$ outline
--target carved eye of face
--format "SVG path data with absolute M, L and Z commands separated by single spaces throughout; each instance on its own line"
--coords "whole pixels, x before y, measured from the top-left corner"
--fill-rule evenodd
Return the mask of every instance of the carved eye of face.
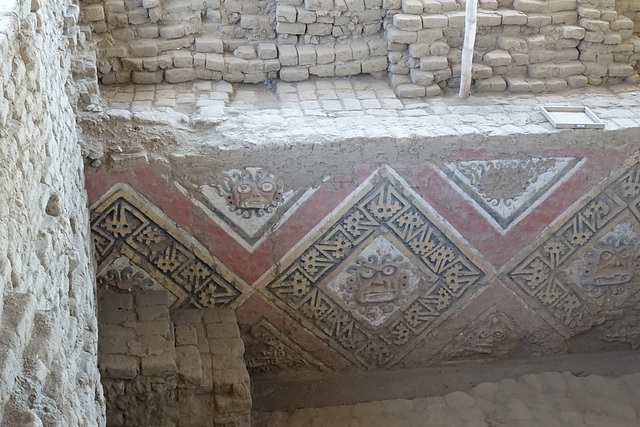
M 489 331 L 482 331 L 479 336 L 481 338 L 487 338 L 491 335 Z
M 367 279 L 371 278 L 375 275 L 375 271 L 373 269 L 365 267 L 362 267 L 360 271 L 360 276 Z
M 248 184 L 240 184 L 237 188 L 238 193 L 243 194 L 249 193 L 251 190 L 251 186 Z
M 270 182 L 264 182 L 260 184 L 260 189 L 265 192 L 269 192 L 273 191 L 274 187 L 274 184 Z
M 397 269 L 395 266 L 391 265 L 387 265 L 383 267 L 382 272 L 384 275 L 389 276 L 395 273 Z
M 600 257 L 601 259 L 606 261 L 610 260 L 613 256 L 613 253 L 609 251 L 603 251 L 600 255 Z
M 630 257 L 632 253 L 631 249 L 629 248 L 625 248 L 618 252 L 618 257 L 621 258 L 626 259 Z
M 495 338 L 503 338 L 504 336 L 504 335 L 503 331 L 497 330 L 496 332 L 495 330 L 493 334 Z

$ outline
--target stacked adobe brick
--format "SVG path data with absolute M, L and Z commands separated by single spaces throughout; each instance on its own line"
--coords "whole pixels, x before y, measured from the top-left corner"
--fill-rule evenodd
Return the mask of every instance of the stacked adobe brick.
M 251 404 L 249 378 L 243 359 L 244 349 L 234 313 L 231 309 L 169 309 L 169 295 L 166 291 L 147 290 L 130 293 L 116 293 L 102 289 L 99 301 L 99 363 L 107 404 L 107 420 L 109 425 L 117 426 L 126 425 L 235 426 L 248 425 Z
M 81 17 L 82 28 L 87 37 L 92 37 L 98 44 L 98 72 L 102 84 L 124 83 L 153 84 L 162 82 L 177 83 L 201 79 L 251 83 L 258 83 L 279 78 L 288 81 L 306 80 L 312 75 L 326 77 L 385 72 L 387 68 L 386 41 L 379 35 L 382 19 L 381 0 L 288 0 L 277 2 L 267 0 L 249 1 L 205 0 L 201 1 L 117 0 L 98 1 L 84 0 Z
M 477 29 L 472 75 L 478 92 L 551 92 L 593 84 L 617 84 L 625 82 L 637 83 L 638 75 L 635 68 L 638 39 L 633 36 L 633 20 L 616 14 L 614 0 L 586 0 L 580 3 L 575 0 L 518 0 L 510 1 L 482 0 L 477 19 Z M 451 0 L 387 0 L 384 6 L 390 9 L 387 15 L 386 36 L 389 43 L 390 79 L 398 95 L 405 97 L 421 97 L 438 95 L 443 87 L 459 87 L 461 49 L 463 45 L 465 18 L 463 5 Z

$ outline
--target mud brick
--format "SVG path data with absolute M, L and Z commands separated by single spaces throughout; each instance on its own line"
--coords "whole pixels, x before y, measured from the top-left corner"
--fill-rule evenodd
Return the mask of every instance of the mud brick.
M 529 14 L 527 18 L 527 26 L 539 28 L 547 26 L 552 23 L 552 18 L 550 15 L 534 14 Z
M 594 62 L 590 62 L 582 61 L 585 66 L 584 74 L 587 76 L 603 77 L 607 75 L 609 69 L 605 65 Z
M 363 0 L 345 0 L 345 3 L 347 7 L 347 10 L 351 12 L 361 12 L 365 10 L 365 5 Z
M 316 54 L 316 63 L 320 65 L 325 64 L 333 63 L 335 60 L 335 55 L 334 51 L 332 47 L 323 45 L 319 45 L 314 47 Z
M 346 44 L 337 44 L 334 49 L 335 57 L 336 62 L 344 62 L 349 61 L 353 59 L 353 53 L 350 45 Z M 639 52 L 640 50 L 640 42 L 638 45 Z
M 84 21 L 88 22 L 103 21 L 105 20 L 105 12 L 103 6 L 98 4 L 88 5 L 83 7 L 82 11 L 84 15 Z
M 329 10 L 333 9 L 334 3 L 333 5 L 333 0 L 304 0 L 304 4 L 306 9 L 311 10 Z
M 263 61 L 264 63 L 264 71 L 267 72 L 275 72 L 280 70 L 281 68 L 281 64 L 279 60 L 277 59 L 268 59 Z
M 625 77 L 633 75 L 635 71 L 632 65 L 626 64 L 611 64 L 608 68 L 608 73 L 609 77 Z
M 424 57 L 420 59 L 420 69 L 423 71 L 429 71 L 440 70 L 448 68 L 448 61 L 446 57 L 442 56 L 430 56 L 428 57 Z
M 374 73 L 383 71 L 387 70 L 388 66 L 388 61 L 386 57 L 382 56 L 383 57 L 376 57 L 370 58 L 363 60 L 361 65 L 362 73 Z
M 185 35 L 185 25 L 169 25 L 171 26 L 166 26 L 159 28 L 160 36 L 164 39 L 179 39 Z
M 136 312 L 138 315 L 138 320 L 142 322 L 161 320 L 168 320 L 170 319 L 168 307 L 164 306 L 150 306 L 144 307 L 137 307 Z M 156 73 L 142 73 L 145 74 L 158 74 Z
M 559 68 L 556 64 L 548 63 L 543 63 L 541 64 L 537 64 L 529 65 L 527 69 L 528 69 L 527 75 L 534 78 L 541 78 L 558 76 L 559 72 Z
M 145 9 L 137 9 L 130 11 L 127 15 L 128 23 L 132 25 L 139 25 L 143 24 L 147 22 L 149 18 L 149 12 Z
M 425 87 L 430 85 L 435 81 L 435 76 L 430 72 L 423 71 L 416 69 L 411 69 L 410 71 L 411 81 L 416 85 Z
M 576 10 L 577 2 L 576 0 L 550 0 L 548 4 L 548 8 L 550 12 L 569 11 Z
M 568 86 L 566 80 L 562 78 L 549 78 L 545 80 L 545 86 L 546 90 L 552 92 L 556 92 L 565 90 Z
M 163 354 L 159 355 L 145 357 L 141 359 L 141 374 L 147 376 L 158 376 L 171 375 L 177 373 L 177 369 L 175 357 L 175 352 L 168 352 Z
M 529 54 L 529 63 L 534 64 L 543 63 L 551 61 L 555 58 L 556 52 L 549 50 L 539 50 L 535 51 L 531 51 Z
M 202 363 L 199 351 L 197 346 L 192 345 L 188 346 L 182 346 L 176 347 L 176 362 L 178 374 L 182 380 L 188 383 L 196 385 L 202 384 L 203 377 L 202 376 Z
M 103 377 L 113 379 L 132 379 L 139 373 L 139 359 L 136 357 L 124 355 L 102 355 L 100 359 L 100 370 L 102 373 Z
M 436 0 L 423 0 L 422 4 L 423 12 L 425 13 L 432 14 L 441 13 L 443 12 L 442 7 L 442 3 Z
M 196 51 L 206 53 L 223 53 L 224 49 L 222 40 L 220 38 L 206 37 L 197 37 L 195 40 L 195 47 Z
M 333 26 L 329 23 L 312 23 L 307 25 L 306 31 L 308 35 L 323 36 L 331 35 Z
M 561 12 L 551 13 L 552 20 L 552 24 L 557 25 L 559 24 L 576 25 L 578 21 L 578 17 L 577 12 L 573 11 L 565 11 Z
M 528 49 L 527 43 L 524 39 L 515 37 L 499 36 L 498 39 L 498 46 L 504 50 L 522 52 L 526 52 Z
M 157 56 L 158 52 L 158 45 L 156 42 L 149 40 L 140 40 L 129 43 L 129 50 L 134 57 L 150 57 Z
M 104 2 L 104 7 L 105 11 L 110 12 L 119 13 L 123 13 L 127 10 L 126 9 L 124 1 L 120 0 L 109 0 Z M 86 9 L 91 6 L 84 6 L 84 10 L 86 14 Z
M 317 16 L 315 12 L 314 11 L 310 11 L 302 8 L 297 7 L 296 9 L 297 15 L 297 21 L 298 23 L 309 24 L 316 22 L 316 18 Z
M 436 56 L 445 56 L 449 54 L 450 50 L 449 46 L 447 43 L 443 42 L 435 42 L 430 45 L 429 51 L 431 55 Z
M 472 78 L 475 79 L 487 79 L 491 77 L 493 72 L 492 67 L 481 64 L 473 64 L 472 67 Z
M 587 30 L 599 32 L 606 32 L 609 28 L 609 22 L 600 20 L 589 19 L 585 18 L 581 18 L 579 21 L 580 25 Z
M 566 80 L 569 87 L 574 88 L 584 87 L 588 85 L 588 78 L 582 75 L 574 75 L 566 77 Z
M 466 20 L 464 12 L 456 12 L 454 13 L 448 14 L 448 26 L 451 28 L 464 28 L 465 24 L 465 20 Z
M 402 4 L 401 8 L 405 14 L 411 14 L 418 15 L 422 14 L 423 10 L 423 6 L 421 1 L 417 0 L 402 0 Z
M 178 50 L 180 51 L 173 51 L 167 52 L 172 58 L 174 67 L 179 68 L 189 68 L 193 67 L 193 58 L 190 51 Z
M 577 11 L 580 17 L 591 19 L 599 19 L 601 16 L 601 12 L 598 10 L 593 8 L 589 8 L 582 6 L 577 7 Z
M 297 22 L 297 8 L 293 6 L 289 5 L 285 5 L 279 4 L 276 9 L 276 19 L 278 22 L 293 23 Z
M 379 38 L 375 38 L 367 41 L 370 51 L 370 56 L 382 56 L 388 54 L 387 43 L 383 39 Z
M 274 43 L 258 43 L 257 50 L 258 58 L 263 59 L 273 59 L 277 58 L 278 54 L 277 47 Z
M 416 58 L 420 58 L 425 57 L 430 55 L 430 44 L 424 43 L 417 43 L 409 45 L 409 53 L 411 57 Z
M 512 58 L 508 51 L 502 50 L 494 50 L 496 51 L 487 52 L 484 56 L 484 61 L 487 65 L 492 66 L 497 66 L 510 65 L 512 61 Z
M 397 28 L 401 30 L 410 31 L 416 31 L 422 29 L 422 19 L 419 15 L 403 14 L 397 14 L 393 16 L 393 25 Z
M 279 59 L 283 67 L 284 66 L 291 66 L 298 65 L 298 57 L 297 48 L 292 45 L 282 45 L 278 47 L 279 53 Z
M 501 76 L 495 76 L 488 79 L 480 80 L 476 80 L 475 83 L 476 90 L 479 92 L 501 92 L 506 90 L 506 83 Z
M 587 31 L 583 40 L 587 42 L 596 43 L 600 43 L 604 41 L 604 34 L 600 32 L 588 31 Z
M 575 26 L 563 26 L 562 29 L 562 33 L 564 38 L 572 39 L 576 39 L 580 40 L 584 38 L 585 34 L 585 29 L 581 27 Z
M 544 1 L 538 0 L 514 0 L 513 5 L 514 9 L 527 13 L 542 13 L 548 11 L 548 3 Z
M 208 70 L 223 72 L 226 71 L 224 55 L 212 53 L 206 53 L 205 68 Z
M 514 93 L 518 93 L 531 92 L 531 84 L 522 77 L 516 76 L 505 76 L 504 78 L 507 84 L 508 91 Z
M 351 44 L 352 55 L 354 60 L 361 60 L 366 58 L 370 56 L 370 50 L 368 45 L 362 38 L 357 40 L 353 40 Z
M 309 74 L 320 77 L 331 77 L 335 76 L 335 67 L 333 63 L 324 64 L 309 67 Z
M 282 67 L 280 71 L 280 77 L 283 81 L 287 82 L 291 82 L 302 81 L 309 79 L 309 72 L 308 68 L 304 67 Z
M 527 15 L 519 11 L 515 10 L 501 10 L 497 12 L 502 16 L 502 25 L 526 25 L 527 21 Z
M 447 16 L 442 14 L 437 14 L 435 15 L 423 15 L 422 18 L 423 24 L 423 28 L 427 29 L 440 28 L 446 28 L 449 20 Z
M 141 337 L 144 336 L 158 336 L 168 340 L 173 340 L 173 328 L 169 321 L 151 321 L 149 322 L 137 322 L 135 325 L 136 334 Z
M 386 35 L 388 42 L 409 44 L 417 42 L 417 32 L 413 31 L 406 31 L 400 30 L 396 28 L 388 28 Z
M 357 75 L 361 73 L 361 63 L 354 61 L 352 62 L 336 62 L 335 67 L 335 72 L 336 76 L 346 76 Z
M 481 13 L 483 12 L 477 14 L 477 26 L 498 26 L 502 24 L 502 16 L 496 13 Z
M 175 340 L 176 346 L 194 345 L 198 345 L 198 340 L 196 328 L 194 325 L 175 325 Z

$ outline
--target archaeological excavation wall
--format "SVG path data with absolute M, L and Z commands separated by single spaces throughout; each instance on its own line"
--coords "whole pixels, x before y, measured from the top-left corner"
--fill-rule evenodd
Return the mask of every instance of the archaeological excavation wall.
M 94 1 L 82 0 L 81 31 L 98 45 L 97 71 L 102 84 L 130 83 L 153 84 L 162 82 L 177 83 L 201 79 L 251 83 L 262 83 L 280 79 L 287 82 L 303 81 L 313 77 L 343 77 L 364 74 L 388 77 L 398 95 L 413 98 L 439 95 L 443 88 L 459 87 L 461 54 L 465 27 L 464 3 L 451 0 L 306 0 L 238 1 L 204 0 L 200 1 L 118 0 Z M 554 92 L 591 85 L 608 85 L 638 81 L 637 61 L 640 57 L 639 19 L 640 5 L 633 1 L 565 0 L 480 1 L 473 65 L 474 88 L 479 92 Z
M 76 132 L 74 108 L 77 93 L 97 90 L 86 79 L 80 89 L 71 75 L 72 53 L 78 47 L 77 26 L 78 8 L 69 1 L 0 1 L 0 194 L 0 394 L 0 424 L 4 426 L 22 426 L 31 425 L 104 426 L 104 404 L 97 366 L 97 325 L 95 299 L 95 274 L 92 260 L 82 158 Z

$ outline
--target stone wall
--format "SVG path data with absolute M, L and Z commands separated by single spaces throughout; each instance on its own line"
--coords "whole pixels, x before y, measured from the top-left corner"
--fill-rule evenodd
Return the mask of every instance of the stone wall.
M 66 93 L 85 91 L 73 89 L 70 75 L 74 25 L 78 10 L 70 1 L 2 1 L 0 5 L 0 139 L 2 147 L 0 155 L 0 343 L 0 424 L 4 426 L 47 425 L 84 426 L 104 426 L 102 393 L 97 366 L 97 325 L 94 304 L 94 270 L 92 265 L 82 159 L 77 141 L 72 103 L 76 101 Z
M 207 310 L 188 309 L 170 310 L 171 296 L 167 291 L 150 289 L 127 292 L 131 287 L 153 282 L 140 271 L 135 272 L 131 266 L 120 269 L 112 269 L 99 276 L 100 367 L 107 403 L 107 418 L 110 426 L 152 425 L 179 426 L 248 426 L 251 404 L 249 378 L 243 359 L 244 347 L 233 310 L 212 308 Z
M 388 75 L 398 94 L 404 97 L 437 96 L 444 87 L 459 87 L 461 50 L 464 36 L 464 2 L 433 0 L 364 0 L 194 1 L 93 1 L 85 0 L 82 9 L 82 31 L 99 44 L 98 73 L 103 84 L 126 83 L 150 84 L 163 82 L 176 83 L 201 79 L 251 83 L 269 82 L 278 78 L 286 82 L 303 81 L 313 76 L 328 77 L 364 74 Z M 640 7 L 633 2 L 554 0 L 492 1 L 480 1 L 473 75 L 476 91 L 553 92 L 587 85 L 614 84 L 638 81 L 635 65 L 640 55 L 640 39 L 635 35 Z

